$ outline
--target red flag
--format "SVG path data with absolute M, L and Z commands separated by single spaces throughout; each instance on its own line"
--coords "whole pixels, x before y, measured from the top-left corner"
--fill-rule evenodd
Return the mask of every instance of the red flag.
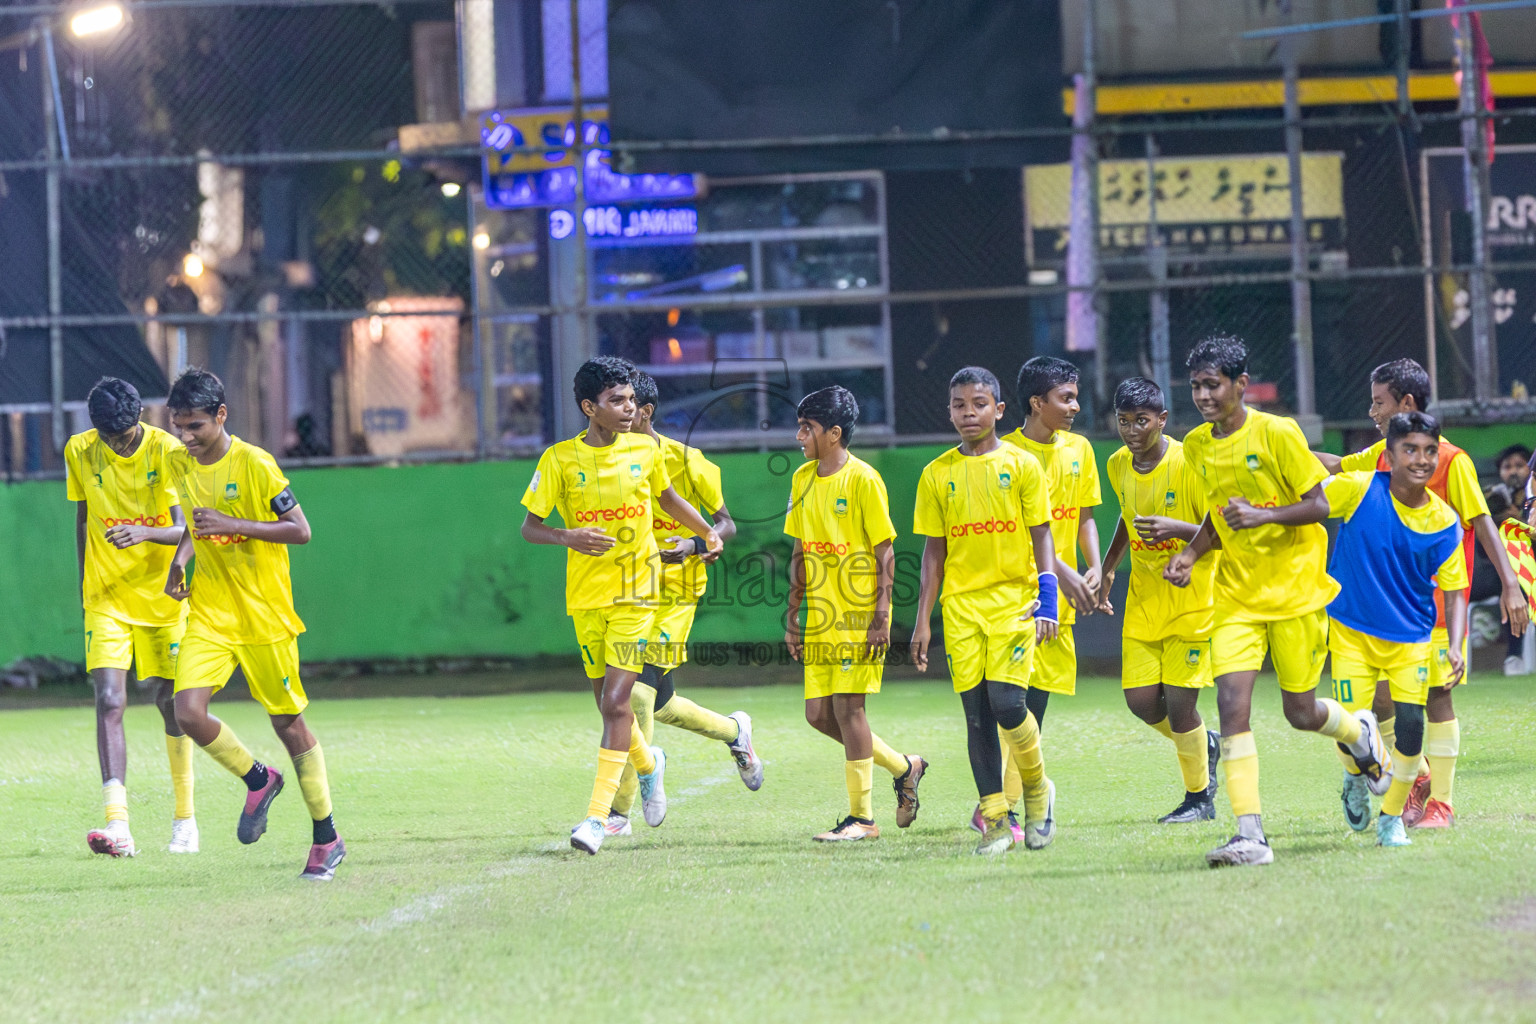
M 1477 69 L 1478 79 L 1476 84 L 1479 106 L 1491 116 L 1495 108 L 1495 98 L 1492 91 L 1489 72 L 1493 64 L 1490 48 L 1481 26 L 1481 14 L 1469 12 L 1474 64 Z M 1488 163 L 1493 163 L 1495 152 L 1495 130 L 1492 116 L 1484 120 Z M 1446 0 L 1447 8 L 1453 10 L 1468 6 L 1467 0 Z M 1461 15 L 1453 13 L 1450 17 L 1453 31 L 1459 31 L 1459 22 Z M 1459 60 L 1455 77 L 1459 89 L 1460 81 Z

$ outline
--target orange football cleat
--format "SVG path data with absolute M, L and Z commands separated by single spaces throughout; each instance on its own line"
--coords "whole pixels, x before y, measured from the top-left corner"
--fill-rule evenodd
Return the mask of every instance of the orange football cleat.
M 1439 800 L 1429 799 L 1422 815 L 1415 824 L 1415 828 L 1449 828 L 1454 824 L 1455 816 L 1451 806 Z

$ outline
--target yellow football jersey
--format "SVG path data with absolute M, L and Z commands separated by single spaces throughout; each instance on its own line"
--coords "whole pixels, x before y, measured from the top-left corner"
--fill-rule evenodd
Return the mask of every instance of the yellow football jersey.
M 648 434 L 618 434 L 611 445 L 599 448 L 585 443 L 585 430 L 575 438 L 559 442 L 544 451 L 521 502 L 532 513 L 544 519 L 557 509 L 566 528 L 598 528 L 616 539 L 614 546 L 598 557 L 567 549 L 566 605 L 569 613 L 618 605 L 648 605 L 656 602 L 659 559 L 652 526 L 652 500 L 671 485 L 662 450 Z
M 1189 465 L 1181 442 L 1167 437 L 1168 447 L 1160 462 L 1147 474 L 1135 472 L 1131 450 L 1122 446 L 1107 461 L 1106 476 L 1119 501 L 1130 543 L 1131 571 L 1127 604 L 1123 612 L 1123 636 L 1149 644 L 1170 638 L 1198 639 L 1208 636 L 1213 626 L 1213 593 L 1215 570 L 1221 554 L 1212 550 L 1194 566 L 1188 588 L 1174 587 L 1161 576 L 1169 560 L 1188 544 L 1178 538 L 1151 545 L 1141 540 L 1131 522 L 1137 516 L 1161 516 L 1199 525 L 1205 514 L 1205 496 L 1202 481 Z
M 698 450 L 662 435 L 660 443 L 668 476 L 679 496 L 702 514 L 706 521 L 724 505 L 720 469 Z M 661 584 L 669 592 L 695 602 L 707 587 L 706 566 L 700 556 L 689 556 L 682 564 L 661 564 Z M 694 532 L 672 518 L 652 497 L 652 531 L 658 549 L 670 547 L 668 538 L 697 536 Z
M 1026 437 L 1021 427 L 1002 438 L 1035 456 L 1044 471 L 1050 509 L 1052 537 L 1058 560 L 1075 570 L 1079 567 L 1077 543 L 1080 509 L 1100 505 L 1102 501 L 1098 472 L 1092 447 L 1086 438 L 1071 432 L 1057 431 L 1050 443 L 1043 444 Z M 1076 612 L 1064 597 L 1060 603 L 1060 625 L 1069 625 L 1075 622 Z
M 804 640 L 808 644 L 863 645 L 876 606 L 877 570 L 873 548 L 897 536 L 889 514 L 887 490 L 881 477 L 872 466 L 850 453 L 844 466 L 829 477 L 817 476 L 817 462 L 807 460 L 793 475 L 784 532 L 802 542 L 806 579 Z M 845 653 L 833 656 L 839 659 L 851 656 Z
M 1216 622 L 1270 622 L 1298 617 L 1325 607 L 1340 590 L 1326 572 L 1327 532 L 1320 523 L 1295 528 L 1275 524 L 1233 532 L 1221 512 L 1231 498 L 1241 496 L 1254 506 L 1274 507 L 1294 503 L 1328 476 L 1293 420 L 1249 408 L 1242 426 L 1229 436 L 1214 438 L 1210 422 L 1197 426 L 1184 438 L 1184 456 L 1203 481 L 1206 507 L 1223 545 L 1217 569 L 1214 596 Z
M 185 615 L 186 607 L 164 593 L 175 546 L 146 543 L 120 550 L 105 539 L 105 531 L 115 525 L 142 525 L 157 528 L 173 527 L 170 510 L 180 502 L 166 469 L 166 456 L 182 446 L 171 434 L 143 423 L 143 437 L 135 453 L 125 458 L 116 454 L 92 429 L 70 438 L 64 451 L 67 499 L 86 503 L 86 544 L 82 607 L 135 625 L 160 626 L 176 623 Z
M 1443 498 L 1458 515 L 1463 526 L 1467 528 L 1472 520 L 1489 512 L 1476 470 L 1471 458 L 1464 450 L 1457 449 L 1444 468 L 1443 480 L 1432 480 L 1429 486 L 1432 492 Z M 1343 457 L 1340 473 L 1384 470 L 1385 439 L 1380 439 L 1369 448 Z M 1441 477 L 1439 466 L 1435 477 Z
M 1369 471 L 1344 472 L 1329 478 L 1324 484 L 1324 491 L 1330 505 L 1330 517 L 1350 521 L 1364 498 L 1377 473 L 1374 469 Z M 1405 527 L 1416 533 L 1427 534 L 1437 533 L 1453 525 L 1461 525 L 1462 519 L 1449 504 L 1430 491 L 1425 491 L 1429 501 L 1419 508 L 1409 508 L 1392 496 L 1392 507 Z M 1436 582 L 1439 590 L 1452 592 L 1467 589 L 1470 585 L 1463 551 L 1459 544 L 1436 572 Z
M 999 632 L 1017 632 L 1020 618 L 1030 612 L 1038 596 L 1037 570 L 1029 527 L 1048 523 L 1050 511 L 1043 471 L 1035 457 L 1015 445 L 1003 444 L 989 454 L 966 456 L 957 446 L 925 466 L 917 487 L 913 531 L 919 535 L 944 538 L 947 543 L 941 600 L 946 609 L 962 608 L 973 621 L 983 622 Z
M 234 645 L 262 645 L 287 640 L 306 629 L 293 606 L 288 546 L 240 536 L 216 535 L 194 536 L 195 563 L 190 571 L 190 630 Z M 189 525 L 195 508 L 210 508 L 235 518 L 266 523 L 279 519 L 270 504 L 289 484 L 271 454 L 234 436 L 228 452 L 214 465 L 201 465 L 180 447 L 166 459 L 172 480 L 183 501 Z

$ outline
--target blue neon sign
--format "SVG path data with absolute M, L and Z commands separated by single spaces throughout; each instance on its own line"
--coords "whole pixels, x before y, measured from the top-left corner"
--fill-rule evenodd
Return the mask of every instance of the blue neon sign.
M 622 210 L 615 206 L 594 206 L 583 210 L 583 222 L 588 238 L 686 237 L 698 234 L 698 212 L 694 207 L 641 207 Z M 555 209 L 550 212 L 549 221 L 551 239 L 559 240 L 569 237 L 574 230 L 575 220 L 571 210 Z

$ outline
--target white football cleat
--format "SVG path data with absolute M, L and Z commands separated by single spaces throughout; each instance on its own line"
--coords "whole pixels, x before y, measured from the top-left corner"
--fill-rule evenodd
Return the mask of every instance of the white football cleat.
M 1038 850 L 1050 845 L 1054 838 L 1055 828 L 1054 807 L 1056 791 L 1053 781 L 1047 779 L 1048 795 L 1045 817 L 1039 822 L 1030 820 L 1026 811 L 1026 822 L 1024 831 L 1026 848 L 1030 850 Z
M 610 836 L 632 836 L 632 828 L 629 816 L 611 811 L 605 823 L 605 835 Z
M 597 853 L 605 836 L 604 820 L 596 817 L 587 817 L 571 830 L 570 844 L 573 848 L 592 855 Z
M 178 854 L 195 854 L 199 852 L 199 831 L 194 817 L 184 819 L 173 819 L 171 838 L 167 848 L 169 853 Z
M 739 732 L 737 739 L 728 743 L 728 747 L 736 763 L 743 782 L 749 790 L 756 791 L 761 787 L 763 779 L 763 763 L 756 753 L 751 741 L 752 727 L 750 716 L 742 711 L 737 711 L 726 717 L 738 722 Z
M 644 819 L 649 826 L 656 827 L 663 823 L 667 812 L 667 800 L 663 785 L 666 762 L 666 756 L 662 748 L 652 746 L 650 750 L 655 762 L 652 773 L 638 775 L 638 779 Z
M 116 858 L 137 856 L 137 851 L 126 820 L 115 820 L 107 823 L 106 827 L 89 832 L 87 838 L 88 845 L 93 852 Z

